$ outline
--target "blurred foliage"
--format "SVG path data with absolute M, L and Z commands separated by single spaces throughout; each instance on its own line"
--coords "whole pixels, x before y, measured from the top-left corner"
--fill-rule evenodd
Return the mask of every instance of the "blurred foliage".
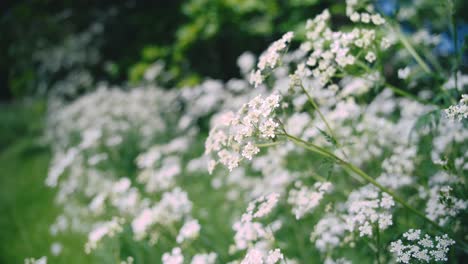
M 317 0 L 296 1 L 213 0 L 167 1 L 122 1 L 118 2 L 86 1 L 69 1 L 53 2 L 45 0 L 18 1 L 4 2 L 0 19 L 1 40 L 0 45 L 0 83 L 3 88 L 0 98 L 6 98 L 48 94 L 57 81 L 73 77 L 70 72 L 88 73 L 95 78 L 94 83 L 103 80 L 113 83 L 121 83 L 126 80 L 136 83 L 142 80 L 145 72 L 155 60 L 164 61 L 169 75 L 167 86 L 193 85 L 200 82 L 202 76 L 226 80 L 239 75 L 235 60 L 244 50 L 250 50 L 258 54 L 274 39 L 286 31 L 295 29 L 304 23 L 305 19 L 311 17 L 318 11 L 330 5 L 325 1 L 320 1 L 320 7 Z M 76 53 L 76 58 L 65 62 L 63 54 L 71 53 Z
M 50 158 L 50 152 L 48 147 L 42 143 L 43 123 L 45 105 L 44 101 L 34 101 L 32 102 L 18 103 L 7 105 L 0 105 L 0 166 L 1 170 L 0 181 L 0 237 L 0 263 L 23 263 L 25 255 L 36 256 L 50 251 L 49 246 L 57 239 L 49 235 L 49 225 L 61 211 L 56 206 L 50 206 L 56 192 L 44 185 L 44 176 L 47 172 Z M 60 237 L 66 247 L 57 261 L 67 263 L 91 263 L 94 257 L 76 253 L 74 249 L 81 248 L 85 237 L 74 234 L 66 237 Z

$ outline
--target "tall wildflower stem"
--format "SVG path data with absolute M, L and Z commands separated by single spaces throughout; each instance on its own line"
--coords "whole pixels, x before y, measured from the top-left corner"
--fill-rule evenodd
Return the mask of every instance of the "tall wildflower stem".
M 400 29 L 397 29 L 395 30 L 400 40 L 403 45 L 424 71 L 428 74 L 432 74 L 432 70 L 429 67 L 419 55 L 411 44 L 406 37 L 401 31 Z
M 308 99 L 309 103 L 310 102 L 314 109 L 318 114 L 322 121 L 324 122 L 329 134 L 330 134 L 334 141 L 334 142 L 340 150 L 344 156 L 344 157 L 348 159 L 348 158 L 346 154 L 342 148 L 342 146 L 336 136 L 336 135 L 333 131 L 333 130 L 323 114 L 320 110 L 314 99 L 312 97 L 307 91 L 301 82 L 300 86 L 302 90 L 306 95 Z
M 403 198 L 401 198 L 392 191 L 379 183 L 376 180 L 354 165 L 342 159 L 331 152 L 321 147 L 314 144 L 301 139 L 285 132 L 284 136 L 289 139 L 297 145 L 304 147 L 304 148 L 316 153 L 335 160 L 339 165 L 348 170 L 358 175 L 362 178 L 369 183 L 373 185 L 383 192 L 384 192 L 393 197 L 393 199 L 404 207 L 409 211 L 423 219 L 430 224 L 440 231 L 448 234 L 455 239 L 459 245 L 461 245 L 465 251 L 468 251 L 468 248 L 465 242 L 457 239 L 452 234 L 452 232 L 450 232 L 429 218 L 418 210 L 409 205 Z
M 385 83 L 385 86 L 392 90 L 395 94 L 399 94 L 400 95 L 416 101 L 422 104 L 429 105 L 431 105 L 438 106 L 430 102 L 420 99 L 420 98 L 397 87 L 388 83 Z
M 393 85 L 387 82 L 383 82 L 382 84 L 383 86 L 388 88 L 394 92 L 394 93 L 404 97 L 406 97 L 412 100 L 414 100 L 422 104 L 434 106 L 440 108 L 438 105 L 426 100 L 421 99 L 421 98 Z M 372 71 L 372 69 L 371 68 L 361 61 L 357 61 L 356 64 L 358 66 L 365 70 L 369 75 Z M 372 81 L 374 81 L 369 78 L 363 77 L 361 77 L 367 80 Z
M 376 254 L 377 264 L 381 264 L 380 257 L 380 247 L 381 249 L 380 240 L 380 231 L 378 225 L 376 228 L 376 245 L 377 249 Z
M 458 91 L 458 76 L 457 74 L 460 62 L 460 58 L 461 58 L 458 45 L 458 37 L 457 24 L 455 14 L 455 8 L 454 6 L 455 4 L 453 0 L 449 0 L 448 3 L 449 8 L 449 12 L 451 16 L 451 24 L 453 32 L 453 41 L 455 57 L 455 63 L 453 71 L 454 73 L 455 91 Z

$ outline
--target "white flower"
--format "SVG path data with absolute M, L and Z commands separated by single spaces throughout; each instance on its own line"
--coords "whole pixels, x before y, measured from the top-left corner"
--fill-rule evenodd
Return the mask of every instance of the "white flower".
M 117 233 L 121 232 L 123 230 L 122 226 L 123 222 L 123 219 L 115 217 L 110 221 L 98 224 L 88 235 L 88 240 L 85 246 L 85 252 L 88 254 L 97 247 L 98 243 L 106 236 L 112 237 Z
M 281 56 L 281 52 L 287 48 L 287 44 L 289 44 L 294 36 L 294 32 L 288 32 L 282 36 L 282 38 L 272 43 L 269 47 L 260 57 L 257 66 L 258 69 L 251 72 L 250 79 L 250 83 L 257 87 L 263 82 L 264 76 L 262 75 L 262 71 L 275 68 Z
M 244 52 L 239 56 L 237 60 L 237 64 L 241 70 L 241 72 L 246 73 L 250 71 L 254 66 L 255 62 L 255 58 L 253 54 L 250 52 Z
M 267 264 L 274 264 L 278 262 L 280 260 L 284 259 L 284 257 L 280 250 L 280 249 L 277 248 L 277 249 L 269 251 L 265 262 Z
M 146 231 L 149 227 L 149 226 L 153 224 L 155 215 L 151 209 L 145 209 L 132 221 L 131 226 L 133 231 L 135 235 L 135 239 L 138 240 L 142 238 L 146 235 Z
M 357 22 L 360 20 L 360 16 L 359 13 L 355 12 L 350 16 L 350 20 L 353 22 Z
M 411 229 L 409 230 L 405 233 L 403 235 L 406 239 L 410 241 L 417 240 L 419 239 L 421 234 L 421 230 L 417 230 Z
M 376 188 L 370 185 L 367 185 L 357 190 L 353 191 L 348 197 L 347 207 L 348 213 L 346 217 L 347 227 L 350 231 L 358 229 L 360 236 L 370 236 L 374 233 L 372 227 L 377 223 L 380 230 L 385 230 L 393 223 L 392 216 L 389 211 L 394 205 L 393 197 L 378 192 Z
M 211 159 L 210 161 L 209 159 L 208 166 L 208 170 L 209 174 L 213 174 L 211 173 L 213 172 L 215 168 L 217 163 L 216 162 L 216 161 Z
M 249 160 L 252 160 L 252 157 L 257 154 L 260 150 L 259 148 L 255 146 L 252 142 L 248 142 L 244 147 L 242 152 L 242 156 L 243 156 Z
M 429 193 L 429 197 L 425 211 L 428 218 L 432 220 L 437 221 L 441 225 L 445 225 L 451 217 L 455 217 L 461 212 L 468 208 L 468 201 L 461 199 L 456 197 L 451 194 L 452 188 L 449 186 L 434 186 Z
M 379 14 L 375 14 L 371 16 L 372 22 L 376 25 L 381 25 L 385 23 L 385 21 L 383 17 Z
M 190 263 L 191 264 L 215 264 L 216 262 L 217 254 L 213 252 L 212 252 L 208 254 L 197 254 L 194 256 L 193 257 Z
M 178 247 L 175 248 L 174 247 L 170 253 L 168 252 L 164 253 L 162 257 L 162 263 L 165 264 L 183 264 L 184 258 L 182 254 L 181 249 Z
M 408 67 L 404 67 L 406 68 L 398 69 L 398 78 L 403 79 L 403 80 L 407 79 L 411 72 L 411 69 Z
M 256 71 L 252 71 L 250 75 L 250 79 L 249 82 L 256 87 L 257 87 L 263 83 L 263 77 L 260 70 L 254 70 Z
M 410 263 L 412 258 L 416 261 L 422 261 L 427 263 L 431 261 L 447 261 L 447 254 L 449 251 L 449 247 L 456 243 L 446 235 L 440 236 L 436 236 L 435 239 L 426 234 L 422 239 L 421 236 L 421 230 L 416 230 L 412 229 L 402 235 L 411 243 L 405 245 L 401 239 L 390 243 L 390 252 L 394 253 L 397 258 L 397 262 L 406 263 Z
M 200 226 L 197 220 L 190 220 L 185 223 L 180 230 L 178 235 L 176 239 L 177 243 L 181 243 L 185 240 L 190 239 L 194 239 L 199 236 Z
M 218 155 L 220 163 L 224 165 L 231 171 L 235 168 L 238 167 L 239 163 L 241 160 L 240 156 L 236 153 L 230 152 L 224 149 L 219 152 L 218 151 Z
M 245 257 L 242 261 L 241 264 L 261 264 L 265 262 L 263 260 L 264 256 L 263 252 L 258 249 L 254 248 L 251 249 L 250 248 Z
M 257 208 L 256 212 L 252 212 L 254 218 L 259 218 L 269 214 L 276 205 L 278 202 L 279 194 L 277 193 L 272 193 L 266 196 L 263 196 L 255 200 L 254 203 L 260 203 Z
M 375 61 L 376 60 L 376 56 L 374 52 L 370 51 L 366 54 L 365 58 L 367 61 L 371 63 Z
M 210 133 L 205 143 L 205 154 L 211 155 L 209 167 L 210 173 L 218 162 L 224 165 L 231 171 L 238 166 L 241 161 L 245 158 L 251 160 L 260 150 L 256 147 L 251 139 L 258 135 L 262 138 L 271 139 L 276 136 L 276 128 L 280 125 L 273 120 L 275 109 L 279 107 L 280 96 L 274 93 L 266 97 L 257 96 L 240 108 L 237 113 L 224 114 L 220 117 L 216 117 L 216 123 Z
M 362 13 L 361 16 L 361 22 L 365 23 L 369 23 L 370 21 L 370 15 L 367 13 Z
M 261 123 L 259 129 L 262 137 L 267 138 L 274 138 L 276 135 L 275 131 L 279 124 L 275 122 L 272 118 L 270 118 L 265 121 L 266 122 Z
M 63 247 L 61 243 L 55 242 L 51 245 L 50 250 L 52 255 L 55 256 L 59 256 L 62 251 Z
M 335 216 L 331 215 L 327 215 L 321 219 L 315 226 L 310 238 L 313 242 L 315 239 L 315 247 L 321 252 L 325 252 L 332 249 L 336 247 L 341 243 L 343 234 L 346 230 L 346 226 L 344 222 L 339 218 Z
M 323 198 L 324 194 L 330 192 L 332 188 L 331 182 L 319 182 L 315 183 L 313 189 L 306 186 L 303 186 L 301 182 L 297 182 L 295 188 L 290 190 L 288 199 L 288 203 L 294 206 L 292 210 L 296 217 L 296 219 L 300 219 L 306 214 L 312 212 L 314 208 L 318 206 L 320 202 Z
M 24 263 L 27 264 L 47 264 L 47 257 L 45 256 L 42 257 L 38 259 L 30 258 L 25 259 Z
M 468 94 L 463 94 L 462 97 L 457 105 L 453 105 L 451 106 L 447 109 L 445 111 L 446 116 L 451 120 L 455 120 L 456 119 L 459 121 L 468 118 Z

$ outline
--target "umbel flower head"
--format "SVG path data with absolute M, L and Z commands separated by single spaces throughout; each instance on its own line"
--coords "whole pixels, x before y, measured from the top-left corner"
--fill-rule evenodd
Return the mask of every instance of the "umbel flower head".
M 272 69 L 277 66 L 281 56 L 281 52 L 283 52 L 291 41 L 294 36 L 294 32 L 286 32 L 282 37 L 282 38 L 272 43 L 266 51 L 260 56 L 259 61 L 257 65 L 257 70 L 251 72 L 250 79 L 250 83 L 256 87 L 262 84 L 265 77 L 265 73 L 268 69 Z
M 445 113 L 448 118 L 452 120 L 456 120 L 461 121 L 464 119 L 468 118 L 468 94 L 463 94 L 458 104 L 450 106 L 449 108 L 445 110 Z
M 431 261 L 447 261 L 447 254 L 449 251 L 449 247 L 456 243 L 446 235 L 432 237 L 426 234 L 422 237 L 421 230 L 417 229 L 411 229 L 402 235 L 408 243 L 404 243 L 402 240 L 398 240 L 390 244 L 390 252 L 394 253 L 397 258 L 397 262 L 404 263 L 413 263 L 413 261 L 419 261 L 427 263 Z
M 243 105 L 237 113 L 229 112 L 223 114 L 216 119 L 214 127 L 211 131 L 205 143 L 205 154 L 210 155 L 212 158 L 208 165 L 209 172 L 212 172 L 217 163 L 223 164 L 231 171 L 238 166 L 241 161 L 245 158 L 250 160 L 260 151 L 253 141 L 255 138 L 262 139 L 271 139 L 275 138 L 279 124 L 275 121 L 274 114 L 275 109 L 279 106 L 280 96 L 277 94 L 272 94 L 266 97 L 257 96 L 247 103 Z

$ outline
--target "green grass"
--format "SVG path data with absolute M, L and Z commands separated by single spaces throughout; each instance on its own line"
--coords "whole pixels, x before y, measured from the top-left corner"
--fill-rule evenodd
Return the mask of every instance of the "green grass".
M 0 105 L 0 224 L 0 263 L 23 263 L 25 257 L 39 257 L 45 255 L 49 257 L 50 263 L 89 263 L 93 261 L 83 253 L 83 238 L 78 236 L 52 237 L 49 233 L 49 227 L 60 210 L 54 204 L 54 190 L 46 187 L 44 183 L 48 168 L 50 157 L 50 151 L 46 145 L 42 143 L 44 112 L 44 102 L 31 102 L 27 104 Z M 55 241 L 62 241 L 64 247 L 61 255 L 57 257 L 50 257 L 50 245 Z

